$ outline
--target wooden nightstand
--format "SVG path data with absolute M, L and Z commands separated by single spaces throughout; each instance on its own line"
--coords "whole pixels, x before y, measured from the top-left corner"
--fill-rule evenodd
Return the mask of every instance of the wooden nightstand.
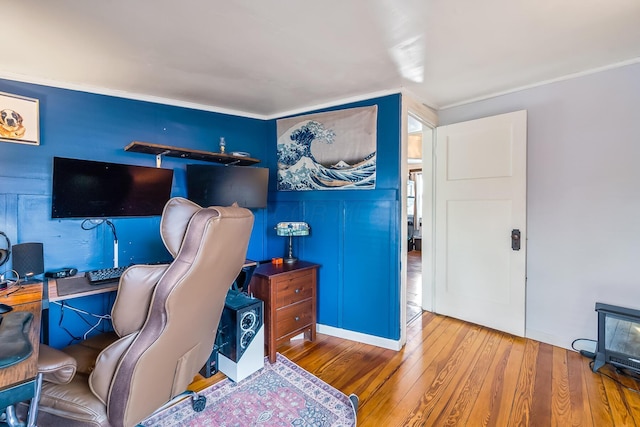
M 303 332 L 309 341 L 314 341 L 316 336 L 316 299 L 317 269 L 319 265 L 299 260 L 295 263 L 278 265 L 268 264 L 259 265 L 254 272 L 248 291 L 264 302 L 266 343 L 270 362 L 274 363 L 276 359 L 276 349 L 279 344 Z

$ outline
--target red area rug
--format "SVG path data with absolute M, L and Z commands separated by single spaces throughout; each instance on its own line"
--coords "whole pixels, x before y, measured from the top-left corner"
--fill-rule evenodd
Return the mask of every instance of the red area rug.
M 197 413 L 192 408 L 190 399 L 186 399 L 168 408 L 153 415 L 140 424 L 147 427 L 189 426 L 206 427 L 248 427 L 252 426 L 271 427 L 293 426 L 298 427 L 351 427 L 356 425 L 356 411 L 349 397 L 298 366 L 278 353 L 276 362 L 272 366 L 265 357 L 265 367 L 237 384 L 227 378 L 199 393 L 207 398 L 205 410 Z

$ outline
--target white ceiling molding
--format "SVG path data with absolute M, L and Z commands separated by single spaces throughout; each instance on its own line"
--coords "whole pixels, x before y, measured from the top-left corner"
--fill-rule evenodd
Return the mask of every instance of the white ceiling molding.
M 515 88 L 505 91 L 491 94 L 484 96 L 463 101 L 449 105 L 442 106 L 437 110 L 442 110 L 489 99 L 504 95 L 521 91 L 545 85 L 568 80 L 601 72 L 639 63 L 640 63 L 640 57 L 633 59 L 592 69 L 571 74 L 556 78 L 538 82 L 528 85 Z
M 0 79 L 5 79 L 20 82 L 65 89 L 88 93 L 117 97 L 121 98 L 155 103 L 212 112 L 250 118 L 266 120 L 265 116 L 213 106 L 206 105 L 148 95 L 132 93 L 111 89 L 66 82 L 56 81 L 49 79 L 0 72 Z
M 336 99 L 335 101 L 313 105 L 298 109 L 272 115 L 265 117 L 268 119 L 276 119 L 305 113 L 309 112 L 356 102 L 362 101 L 385 96 L 401 93 L 401 88 L 393 89 L 369 93 L 359 95 L 341 99 Z

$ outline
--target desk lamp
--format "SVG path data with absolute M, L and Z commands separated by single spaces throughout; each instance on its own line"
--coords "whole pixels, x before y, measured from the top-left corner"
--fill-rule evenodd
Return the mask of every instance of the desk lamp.
M 288 256 L 284 258 L 284 262 L 289 264 L 294 263 L 298 260 L 293 257 L 292 250 L 292 236 L 305 236 L 309 235 L 310 229 L 309 225 L 304 222 L 281 222 L 277 224 L 275 228 L 278 236 L 284 236 L 288 237 Z

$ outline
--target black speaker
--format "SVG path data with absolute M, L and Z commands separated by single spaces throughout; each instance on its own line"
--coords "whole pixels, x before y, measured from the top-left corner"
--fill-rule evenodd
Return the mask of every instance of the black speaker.
M 225 305 L 219 325 L 213 351 L 207 363 L 200 372 L 204 377 L 209 377 L 218 371 L 217 360 L 218 362 L 218 352 L 234 362 L 238 362 L 253 340 L 263 323 L 263 301 L 252 297 L 231 288 L 226 296 Z
M 12 255 L 13 259 L 12 268 L 21 279 L 28 278 L 44 273 L 43 247 L 43 243 L 23 243 L 13 245 L 12 250 Z
M 223 311 L 219 329 L 220 339 L 219 352 L 233 361 L 239 361 L 245 351 L 255 336 L 257 331 L 263 323 L 262 301 L 235 290 L 230 290 L 226 298 L 225 307 Z
M 0 231 L 0 235 L 4 238 L 5 242 L 4 243 L 6 247 L 7 248 L 0 248 L 0 266 L 1 266 L 7 262 L 11 253 L 11 243 L 8 237 L 4 232 Z

